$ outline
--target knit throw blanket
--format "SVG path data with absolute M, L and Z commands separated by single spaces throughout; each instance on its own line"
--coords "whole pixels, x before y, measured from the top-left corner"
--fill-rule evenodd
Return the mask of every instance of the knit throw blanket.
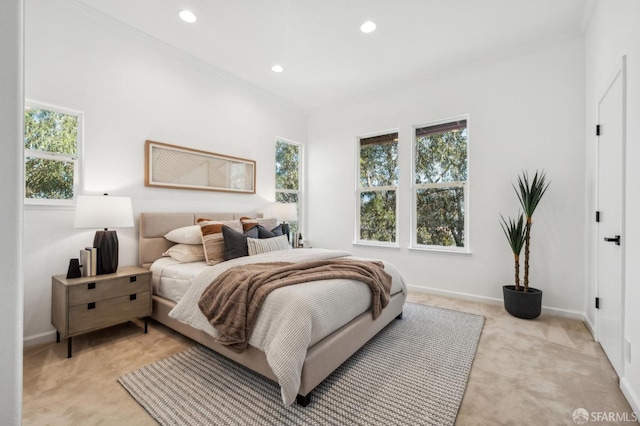
M 233 267 L 219 275 L 203 292 L 198 304 L 201 311 L 219 334 L 217 342 L 227 346 L 234 351 L 241 352 L 246 348 L 263 302 L 271 292 L 281 287 L 313 281 L 336 279 L 346 279 L 360 281 L 368 285 L 372 293 L 373 319 L 377 319 L 390 300 L 391 277 L 384 269 L 382 262 L 339 259 L 324 260 L 300 263 L 278 262 L 250 264 Z

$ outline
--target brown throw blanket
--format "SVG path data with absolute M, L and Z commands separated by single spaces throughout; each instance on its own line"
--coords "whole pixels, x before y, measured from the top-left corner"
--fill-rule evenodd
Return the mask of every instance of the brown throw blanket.
M 366 283 L 371 288 L 373 303 L 373 316 L 375 320 L 390 301 L 391 277 L 385 270 L 381 261 L 361 261 L 341 259 L 326 260 L 300 263 L 278 262 L 250 264 L 233 267 L 219 275 L 207 288 L 203 293 L 198 304 L 200 309 L 211 324 L 220 333 L 217 342 L 230 347 L 234 351 L 241 352 L 246 348 L 261 307 L 269 293 L 281 287 L 312 281 L 335 279 L 350 279 Z

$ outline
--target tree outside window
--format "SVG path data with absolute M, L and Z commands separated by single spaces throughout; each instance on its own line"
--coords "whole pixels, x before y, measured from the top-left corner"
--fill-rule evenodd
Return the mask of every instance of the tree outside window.
M 358 213 L 357 242 L 370 242 L 395 244 L 397 240 L 397 198 L 398 176 L 398 132 L 394 132 L 381 135 L 359 139 L 359 164 L 358 195 L 357 199 L 359 206 Z
M 415 242 L 417 246 L 433 246 L 466 248 L 468 236 L 467 214 L 466 210 L 468 171 L 468 131 L 466 118 L 453 121 L 423 126 L 415 128 L 415 179 L 414 190 L 415 216 Z
M 296 203 L 298 211 L 298 221 L 290 222 L 290 232 L 301 232 L 300 220 L 302 216 L 300 200 L 301 202 L 301 152 L 302 148 L 299 144 L 282 140 L 276 140 L 275 161 L 276 189 L 275 194 L 276 202 L 281 203 Z
M 78 157 L 82 126 L 81 122 L 82 118 L 81 114 L 27 103 L 24 120 L 25 174 L 25 202 L 31 204 L 72 204 L 76 197 L 79 178 L 79 166 Z

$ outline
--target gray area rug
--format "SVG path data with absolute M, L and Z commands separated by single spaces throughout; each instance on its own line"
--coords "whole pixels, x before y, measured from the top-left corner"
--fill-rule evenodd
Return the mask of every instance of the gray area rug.
M 283 405 L 277 384 L 199 345 L 120 377 L 118 381 L 152 417 L 162 425 L 284 425 L 453 425 L 464 393 L 484 321 L 481 316 L 406 302 L 402 320 L 395 320 L 341 366 L 311 393 L 311 404 L 303 408 L 295 403 L 288 407 Z

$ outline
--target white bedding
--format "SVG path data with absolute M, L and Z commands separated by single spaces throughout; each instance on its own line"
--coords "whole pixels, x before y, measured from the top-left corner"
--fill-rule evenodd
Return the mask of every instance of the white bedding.
M 284 287 L 276 290 L 267 297 L 262 307 L 252 334 L 249 340 L 249 344 L 265 352 L 267 360 L 280 385 L 283 402 L 288 405 L 294 401 L 299 389 L 302 368 L 306 354 L 307 348 L 333 332 L 370 308 L 372 299 L 369 287 L 363 283 L 351 280 L 327 280 L 322 282 L 314 282 Z M 170 317 L 217 337 L 217 332 L 209 323 L 197 306 L 198 301 L 202 293 L 215 277 L 230 267 L 250 263 L 281 261 L 311 261 L 350 256 L 349 252 L 320 249 L 299 249 L 273 252 L 239 258 L 209 267 L 196 277 L 181 299 L 169 314 Z M 395 267 L 385 262 L 385 270 L 393 277 L 391 294 L 402 292 L 406 294 L 406 286 Z
M 182 297 L 191 285 L 193 278 L 197 276 L 207 268 L 206 262 L 202 262 L 182 263 L 170 257 L 163 257 L 158 259 L 151 265 L 150 269 L 152 273 L 152 287 L 153 293 L 177 303 Z

